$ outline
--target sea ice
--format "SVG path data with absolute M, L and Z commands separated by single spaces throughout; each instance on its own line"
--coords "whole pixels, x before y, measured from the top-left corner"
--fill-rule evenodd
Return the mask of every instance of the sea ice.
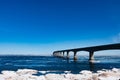
M 37 76 L 32 74 L 36 74 L 38 72 L 37 70 L 27 69 L 19 69 L 19 70 L 15 72 L 16 71 L 2 71 L 0 75 L 0 80 L 120 80 L 120 69 L 114 68 L 111 70 L 100 70 L 96 72 L 98 73 L 93 73 L 90 71 L 84 70 L 79 73 L 81 74 L 75 74 L 69 73 L 65 74 L 67 73 L 59 74 L 54 74 L 50 73 L 43 75 Z M 41 73 L 45 73 L 48 71 L 44 71 Z

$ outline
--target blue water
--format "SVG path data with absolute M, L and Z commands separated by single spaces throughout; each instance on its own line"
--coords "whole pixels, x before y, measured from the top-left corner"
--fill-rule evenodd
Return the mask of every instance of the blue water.
M 0 56 L 0 72 L 4 70 L 11 70 L 15 71 L 19 69 L 34 69 L 40 71 L 61 71 L 59 72 L 66 71 L 71 71 L 73 73 L 78 73 L 82 70 L 90 70 L 94 72 L 98 71 L 96 70 L 107 69 L 111 69 L 115 67 L 116 68 L 120 68 L 120 56 L 97 56 L 95 57 L 96 61 L 96 62 L 91 64 L 91 63 L 88 62 L 88 56 L 80 56 L 76 62 L 75 63 L 71 57 L 70 60 L 62 59 L 63 58 L 58 58 L 51 56 Z

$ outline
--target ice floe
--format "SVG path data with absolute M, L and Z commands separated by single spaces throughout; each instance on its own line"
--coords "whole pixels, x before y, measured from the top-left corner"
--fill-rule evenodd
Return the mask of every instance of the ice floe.
M 0 80 L 120 80 L 120 69 L 114 68 L 110 70 L 102 69 L 104 70 L 100 70 L 95 73 L 92 72 L 87 70 L 80 71 L 80 73 L 78 74 L 73 74 L 69 71 L 64 71 L 64 73 L 60 74 L 51 73 L 47 73 L 47 71 L 40 71 L 29 69 L 19 69 L 16 71 L 2 71 L 0 75 Z M 44 75 L 38 75 L 40 76 L 34 75 L 32 74 L 37 74 L 38 72 Z

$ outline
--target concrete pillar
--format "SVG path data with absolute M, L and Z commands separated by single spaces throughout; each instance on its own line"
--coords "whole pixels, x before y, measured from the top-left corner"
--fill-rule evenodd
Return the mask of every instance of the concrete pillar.
M 60 52 L 59 56 L 61 57 L 62 56 L 62 52 Z
M 57 53 L 53 53 L 55 55 L 53 56 L 57 56 L 55 54 Z
M 63 58 L 64 56 L 64 51 L 63 53 Z
M 78 60 L 77 59 L 77 55 L 76 57 L 77 51 L 74 51 L 74 61 Z
M 89 54 L 89 60 L 90 62 L 94 61 L 94 51 L 90 51 Z
M 55 52 L 53 54 L 55 57 Z
M 57 57 L 61 56 L 60 55 L 60 52 L 58 52 Z
M 63 56 L 61 51 L 60 53 L 59 51 L 59 57 L 62 57 Z
M 58 51 L 56 54 L 57 58 L 59 54 L 59 53 Z
M 69 51 L 67 51 L 67 59 L 69 59 Z

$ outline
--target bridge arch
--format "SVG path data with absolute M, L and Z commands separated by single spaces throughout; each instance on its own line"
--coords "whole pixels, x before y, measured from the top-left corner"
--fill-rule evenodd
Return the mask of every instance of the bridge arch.
M 77 54 L 81 56 L 82 55 L 88 55 L 89 53 L 89 51 L 80 50 L 82 51 L 77 51 Z

